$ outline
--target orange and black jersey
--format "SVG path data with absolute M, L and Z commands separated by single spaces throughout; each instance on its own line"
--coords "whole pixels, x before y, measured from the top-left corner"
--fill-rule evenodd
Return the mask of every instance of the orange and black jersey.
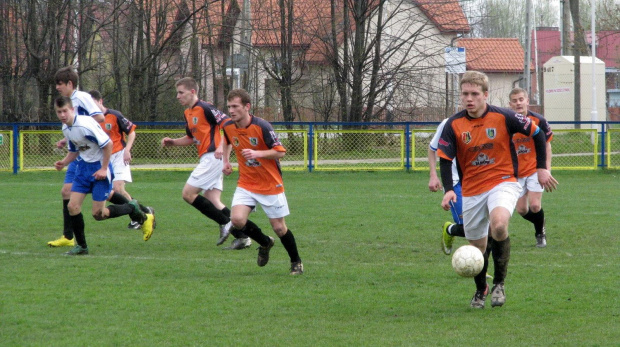
M 259 117 L 252 116 L 251 124 L 246 128 L 238 128 L 232 120 L 225 122 L 222 126 L 227 143 L 231 144 L 235 152 L 239 166 L 239 173 L 238 186 L 254 193 L 266 195 L 275 195 L 284 192 L 284 189 L 279 159 L 266 159 L 262 158 L 245 160 L 241 153 L 242 149 L 265 150 L 273 149 L 279 152 L 286 152 L 286 150 L 279 141 L 275 132 L 270 123 Z
M 442 159 L 451 160 L 456 158 L 459 175 L 461 180 L 463 196 L 474 196 L 490 190 L 498 184 L 509 181 L 516 182 L 517 172 L 517 157 L 512 139 L 513 134 L 518 133 L 531 136 L 538 132 L 538 128 L 530 119 L 511 110 L 490 105 L 487 105 L 487 111 L 479 118 L 468 117 L 466 110 L 461 111 L 450 118 L 446 123 L 440 139 L 437 153 Z
M 188 137 L 193 138 L 197 148 L 199 157 L 206 153 L 215 151 L 221 140 L 220 129 L 219 124 L 228 119 L 227 115 L 219 110 L 213 105 L 200 99 L 194 106 L 185 110 L 184 113 L 186 124 L 186 133 Z
M 536 155 L 534 143 L 531 137 L 518 133 L 513 136 L 513 141 L 515 146 L 518 159 L 518 177 L 526 177 L 530 176 L 536 172 Z M 529 110 L 527 115 L 540 129 L 545 134 L 547 143 L 551 141 L 553 136 L 553 133 L 549 124 L 545 118 L 540 114 L 530 111 Z
M 113 148 L 112 153 L 117 153 L 126 147 L 126 136 L 135 130 L 136 125 L 124 117 L 119 111 L 108 108 L 104 115 L 105 119 L 102 125 L 103 130 L 108 134 L 113 143 Z

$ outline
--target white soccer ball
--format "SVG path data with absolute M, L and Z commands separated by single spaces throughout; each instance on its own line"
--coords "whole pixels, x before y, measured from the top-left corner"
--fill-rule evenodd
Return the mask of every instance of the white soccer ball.
M 465 245 L 458 248 L 454 253 L 452 257 L 452 266 L 457 274 L 464 277 L 474 277 L 480 273 L 484 265 L 484 258 L 482 252 L 477 247 L 470 245 Z

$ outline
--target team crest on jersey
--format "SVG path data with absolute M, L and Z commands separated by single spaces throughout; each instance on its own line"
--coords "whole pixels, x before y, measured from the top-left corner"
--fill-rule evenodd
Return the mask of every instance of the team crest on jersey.
M 258 144 L 258 138 L 252 137 L 251 138 L 250 136 L 249 141 L 252 146 L 257 146 Z
M 496 136 L 496 128 L 487 128 L 486 131 L 487 137 L 490 139 L 494 139 Z
M 523 145 L 519 145 L 519 147 L 517 149 L 517 155 L 520 155 L 530 153 L 531 149 Z
M 233 137 L 233 145 L 236 147 L 240 146 L 239 145 L 239 139 L 237 137 Z
M 192 117 L 192 123 L 195 125 L 199 124 L 198 123 L 198 117 Z
M 110 131 L 112 128 L 112 124 L 108 123 L 105 123 L 105 126 L 106 130 Z
M 462 135 L 462 141 L 466 144 L 470 143 L 472 139 L 470 132 L 463 132 Z

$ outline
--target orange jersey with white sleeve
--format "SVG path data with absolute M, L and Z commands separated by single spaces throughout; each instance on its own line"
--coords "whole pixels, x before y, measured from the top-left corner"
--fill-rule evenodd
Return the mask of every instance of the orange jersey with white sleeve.
M 466 109 L 450 117 L 444 127 L 439 143 L 437 152 L 440 157 L 449 160 L 456 158 L 458 171 L 460 176 L 463 196 L 474 196 L 488 191 L 502 182 L 517 182 L 517 157 L 512 138 L 514 133 L 521 133 L 528 136 L 532 136 L 538 132 L 538 127 L 527 117 L 516 113 L 509 109 L 487 105 L 487 111 L 479 118 L 468 117 Z
M 105 119 L 101 125 L 103 129 L 108 135 L 113 142 L 113 149 L 112 153 L 117 153 L 126 147 L 126 135 L 128 135 L 136 129 L 136 125 L 124 117 L 119 111 L 108 108 L 104 115 Z
M 222 125 L 227 143 L 231 144 L 238 161 L 239 173 L 238 186 L 254 193 L 266 195 L 275 195 L 284 192 L 284 189 L 280 164 L 279 159 L 267 159 L 263 158 L 251 159 L 245 159 L 241 153 L 242 149 L 265 150 L 273 149 L 279 152 L 287 152 L 280 142 L 271 124 L 263 119 L 258 117 L 253 116 L 250 125 L 246 128 L 239 128 L 231 119 Z
M 185 110 L 184 113 L 186 124 L 186 135 L 193 139 L 197 148 L 199 157 L 206 153 L 215 151 L 221 140 L 220 128 L 220 124 L 229 118 L 227 115 L 219 110 L 213 105 L 200 99 L 194 106 Z
M 533 175 L 536 171 L 536 153 L 534 143 L 532 138 L 519 133 L 513 136 L 513 140 L 516 150 L 518 161 L 518 177 L 527 177 Z M 536 124 L 545 134 L 547 143 L 551 141 L 553 137 L 553 133 L 549 124 L 545 118 L 540 114 L 530 111 L 529 110 L 527 115 L 535 125 Z

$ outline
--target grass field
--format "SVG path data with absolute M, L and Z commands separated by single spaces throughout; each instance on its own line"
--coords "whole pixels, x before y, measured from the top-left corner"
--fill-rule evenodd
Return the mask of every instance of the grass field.
M 265 268 L 256 266 L 256 246 L 240 251 L 227 251 L 215 246 L 218 228 L 181 199 L 181 190 L 189 172 L 136 172 L 128 189 L 137 198 L 156 208 L 158 226 L 149 242 L 142 241 L 140 232 L 126 229 L 127 217 L 99 222 L 90 217 L 90 202 L 85 203 L 86 234 L 91 255 L 80 257 L 65 257 L 62 249 L 46 248 L 46 242 L 60 236 L 62 226 L 60 191 L 62 172 L 0 174 L 2 197 L 0 201 L 0 346 L 481 346 L 618 346 L 620 342 L 620 302 L 619 283 L 620 245 L 619 172 L 555 172 L 560 190 L 544 195 L 543 204 L 547 217 L 548 248 L 536 249 L 532 225 L 515 214 L 511 222 L 512 254 L 506 286 L 507 302 L 505 307 L 472 311 L 468 305 L 474 290 L 473 280 L 457 277 L 439 246 L 441 225 L 451 216 L 439 207 L 441 194 L 427 192 L 428 172 L 284 173 L 291 214 L 286 222 L 295 235 L 305 267 L 305 275 L 293 277 L 288 274 L 289 259 L 278 241 Z M 230 203 L 236 177 L 226 178 L 223 202 Z M 251 218 L 272 236 L 267 220 L 260 208 Z

